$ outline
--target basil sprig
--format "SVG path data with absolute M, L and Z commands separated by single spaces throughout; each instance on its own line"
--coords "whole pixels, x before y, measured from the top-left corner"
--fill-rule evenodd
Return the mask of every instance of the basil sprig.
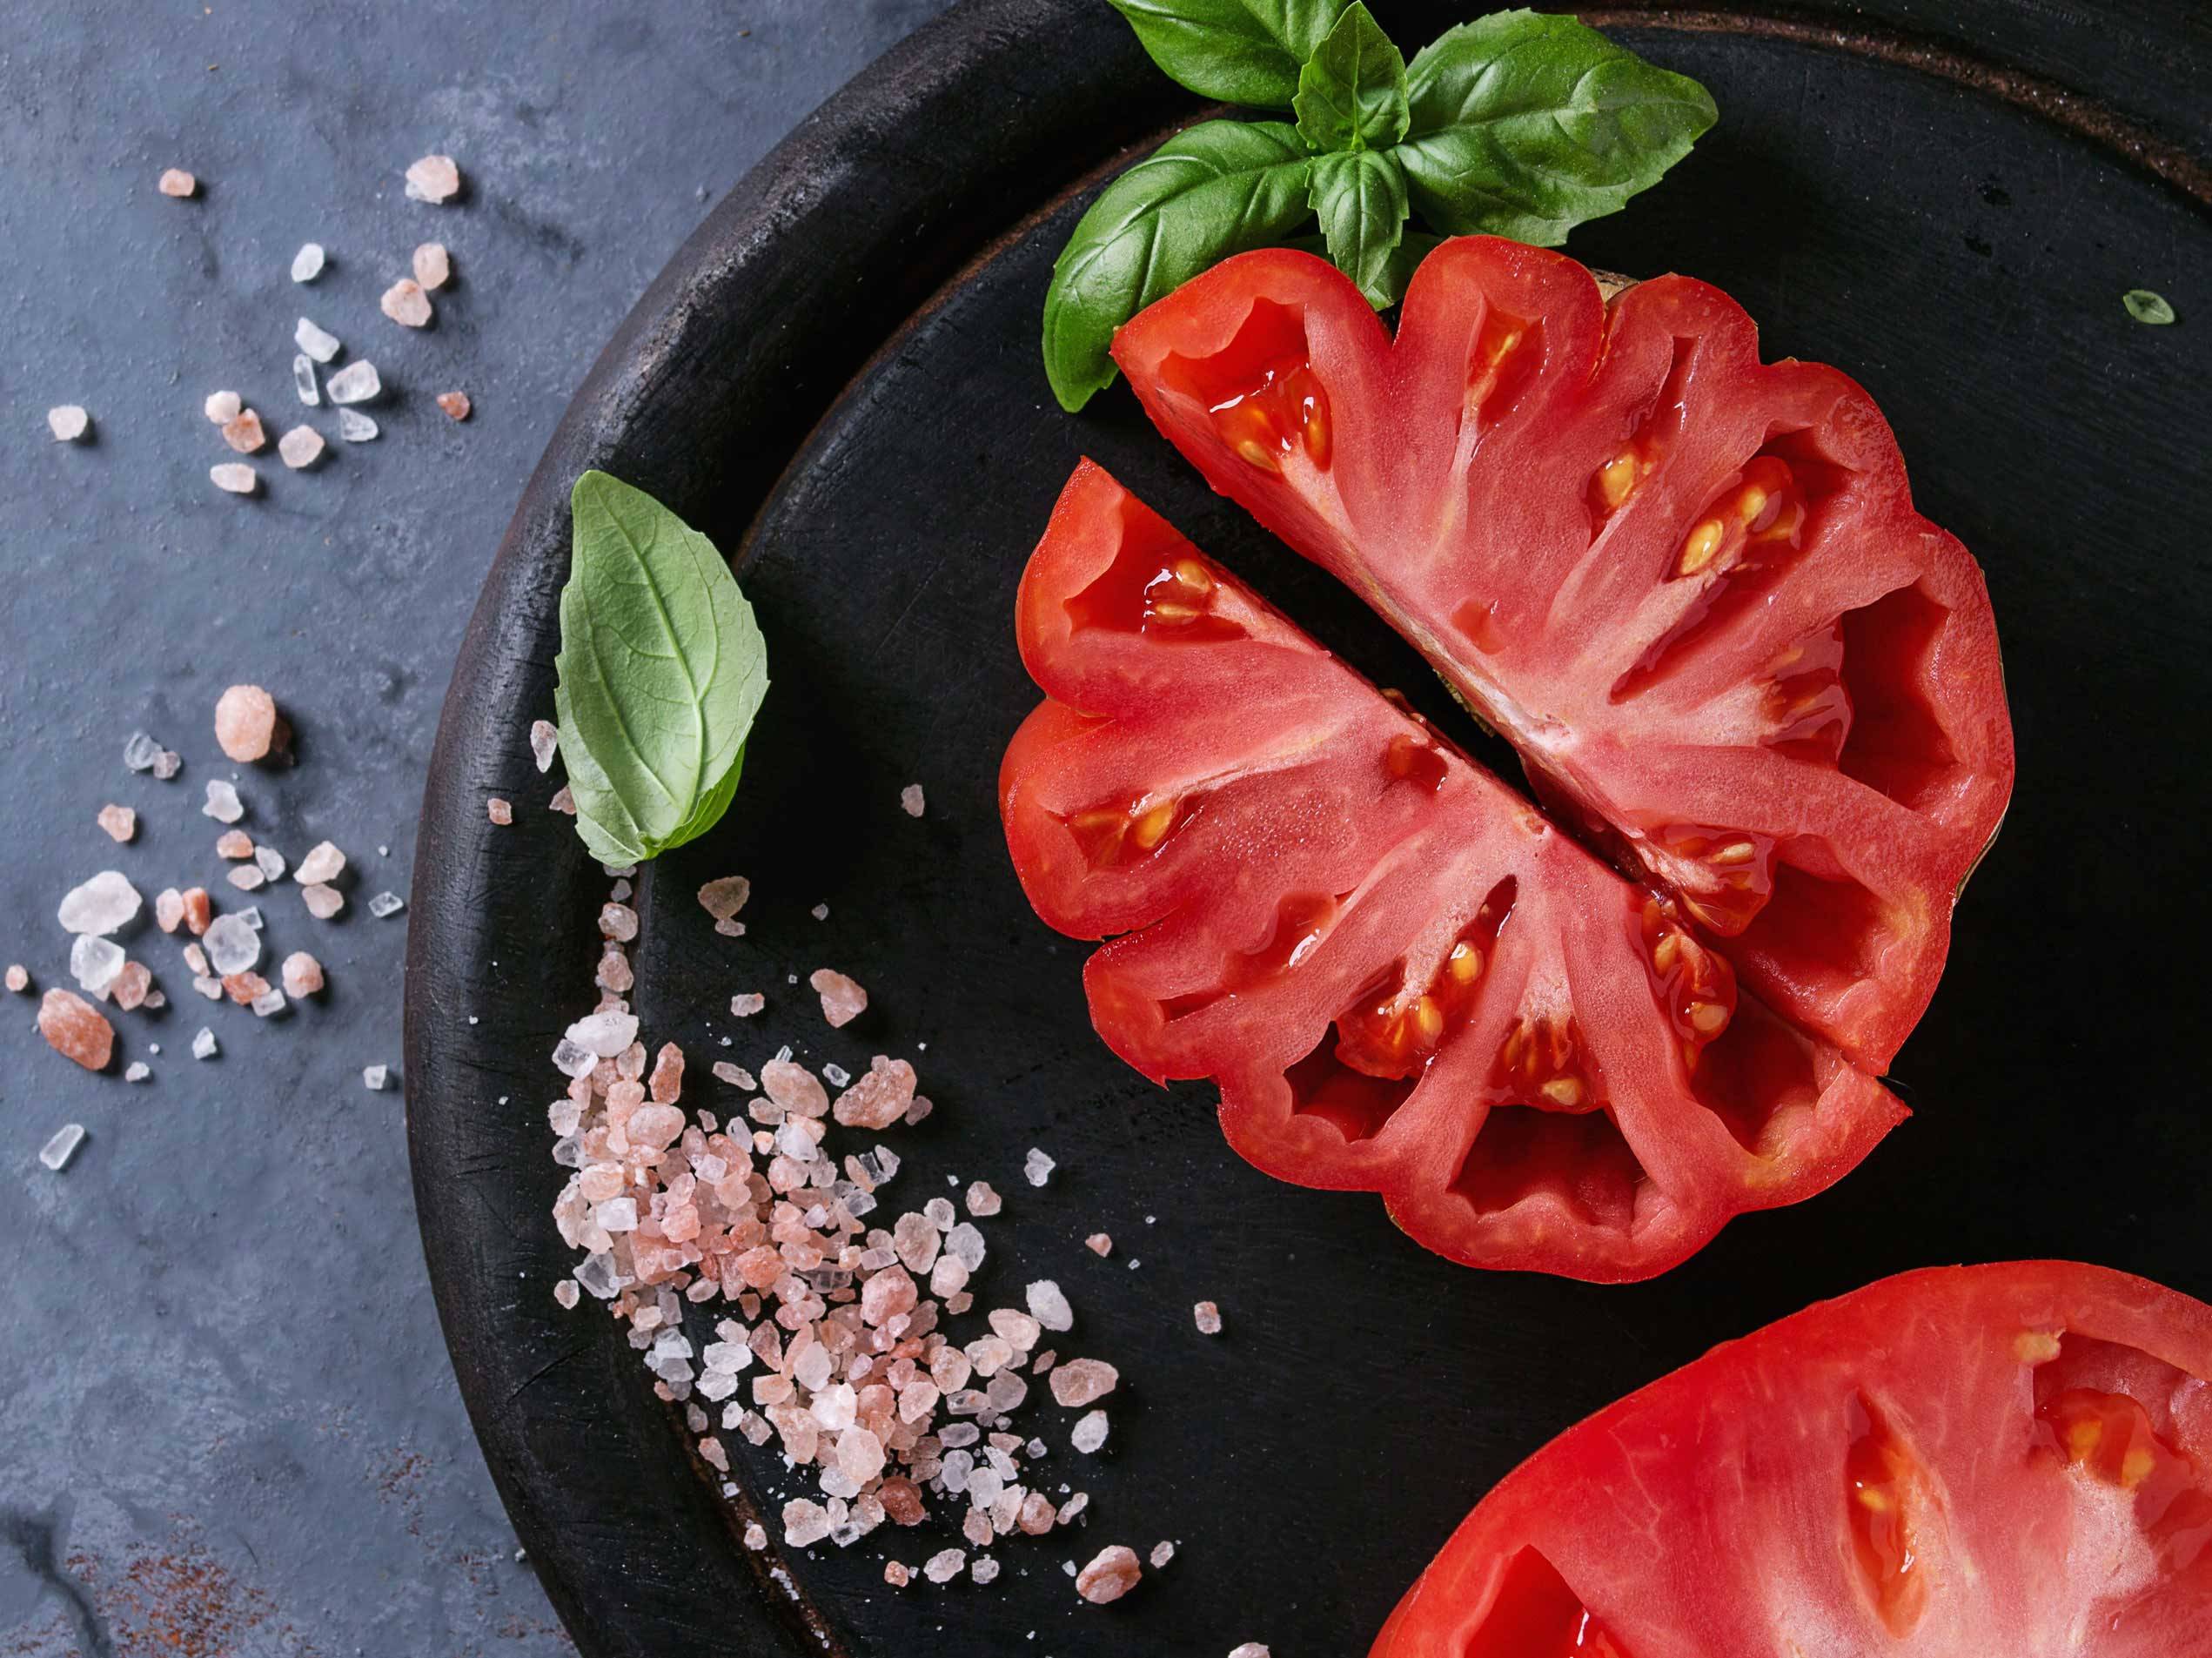
M 1395 304 L 1436 236 L 1407 228 L 1412 212 L 1444 234 L 1491 233 L 1556 246 L 1578 223 L 1611 212 L 1660 178 L 1719 117 L 1712 97 L 1697 82 L 1649 64 L 1572 18 L 1514 10 L 1453 27 L 1406 63 L 1361 0 L 1113 0 L 1159 68 L 1192 91 L 1226 102 L 1290 112 L 1296 124 L 1210 120 L 1186 131 L 1115 181 L 1082 218 L 1056 264 L 1044 307 L 1043 356 L 1049 378 L 1062 407 L 1075 411 L 1116 378 L 1107 346 L 1127 319 L 1213 263 L 1257 246 L 1304 242 L 1318 222 L 1319 245 L 1378 309 Z
M 650 496 L 601 472 L 586 471 L 573 486 L 573 567 L 560 602 L 561 646 L 555 661 L 559 746 L 577 810 L 577 829 L 594 857 L 617 866 L 641 862 L 704 834 L 726 811 L 739 780 L 745 741 L 767 687 L 765 648 L 754 618 L 727 564 L 710 540 Z

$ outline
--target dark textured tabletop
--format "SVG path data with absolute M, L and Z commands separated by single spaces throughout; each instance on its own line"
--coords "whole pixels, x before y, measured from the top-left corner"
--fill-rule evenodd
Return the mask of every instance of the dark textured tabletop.
M 0 962 L 27 966 L 33 990 L 0 1008 L 0 1655 L 514 1655 L 569 1649 L 502 1516 L 456 1394 L 426 1285 L 411 1204 L 397 1082 L 405 915 L 372 918 L 372 896 L 406 890 L 422 774 L 461 628 L 526 474 L 598 347 L 706 209 L 792 124 L 941 0 L 680 0 L 651 7 L 237 0 L 169 6 L 37 0 L 0 16 L 0 283 L 10 314 L 0 390 Z M 71 982 L 57 907 L 70 885 L 113 868 L 144 892 L 196 884 L 265 913 L 264 971 L 297 949 L 322 960 L 328 990 L 271 1021 L 194 994 L 178 944 L 143 918 L 120 939 L 169 997 L 162 1012 L 107 1010 L 119 1038 L 110 1071 L 91 1076 L 53 1053 L 31 1028 L 37 991 Z M 235 778 L 248 832 L 293 860 L 327 838 L 352 860 L 345 914 L 314 921 L 289 879 L 249 898 L 224 883 L 204 788 Z M 339 442 L 333 406 L 303 407 L 292 389 L 293 326 L 304 314 L 380 369 L 377 441 Z M 294 766 L 234 768 L 215 746 L 212 707 L 232 681 L 265 685 L 297 728 Z M 270 428 L 254 498 L 220 493 L 208 469 L 237 460 L 201 409 L 221 389 L 238 391 Z M 420 333 L 386 319 L 377 301 L 424 240 L 448 246 L 455 278 Z M 443 207 L 406 199 L 403 170 L 428 152 L 453 157 L 466 188 Z M 125 769 L 124 741 L 142 728 L 183 757 L 172 782 Z M 305 421 L 331 443 L 318 468 L 288 472 L 274 439 Z M 68 1122 L 88 1137 L 62 1172 L 40 1166 L 38 1149 Z M 89 441 L 54 442 L 45 413 L 67 403 L 90 412 Z M 93 821 L 108 802 L 137 809 L 137 838 L 117 846 Z M 330 251 L 323 276 L 295 285 L 292 258 L 309 240 Z M 189 200 L 156 189 L 172 165 L 200 180 Z M 457 426 L 432 399 L 460 389 L 474 413 Z M 394 1068 L 386 1092 L 363 1087 L 364 1065 Z M 220 1053 L 191 1057 L 204 1025 Z

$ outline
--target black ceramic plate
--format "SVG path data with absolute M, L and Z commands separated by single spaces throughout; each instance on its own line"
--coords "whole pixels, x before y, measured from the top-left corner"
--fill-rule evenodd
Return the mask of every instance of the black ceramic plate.
M 1764 320 L 1766 349 L 1845 366 L 1894 421 L 1925 511 L 1961 534 L 1987 567 L 2011 674 L 2021 769 L 2012 817 L 1960 910 L 1949 976 L 1895 1073 L 1918 1114 L 1833 1193 L 1733 1225 L 1692 1262 L 1650 1285 L 1615 1289 L 1457 1269 L 1399 1238 L 1371 1198 L 1303 1192 L 1248 1171 L 1220 1142 L 1203 1088 L 1150 1089 L 1091 1037 L 1077 978 L 1084 953 L 1033 919 L 1003 855 L 993 787 L 1002 744 L 1036 699 L 1011 644 L 1010 597 L 1049 506 L 1078 455 L 1090 453 L 1365 671 L 1461 726 L 1413 656 L 1357 604 L 1211 495 L 1116 390 L 1076 420 L 1053 406 L 1036 356 L 1037 312 L 1050 260 L 1105 163 L 1190 113 L 1100 0 L 978 0 L 923 31 L 803 126 L 701 229 L 600 359 L 521 503 L 468 634 L 447 703 L 425 805 L 408 984 L 408 1109 L 423 1234 L 458 1374 L 518 1532 L 585 1653 L 1210 1654 L 1258 1638 L 1284 1658 L 1356 1652 L 1470 1502 L 1558 1429 L 1723 1339 L 1891 1272 L 1933 1263 L 2054 1254 L 2103 1262 L 2212 1296 L 2207 1127 L 2195 1058 L 2208 916 L 2195 805 L 2212 594 L 2200 543 L 2212 508 L 2202 437 L 2212 342 L 2201 102 L 2205 36 L 2177 13 L 2136 25 L 1986 3 L 1947 22 L 1983 44 L 1703 12 L 1612 18 L 1631 44 L 1713 87 L 1725 120 L 1675 177 L 1573 245 L 1592 264 L 1712 279 Z M 982 1288 L 1012 1299 L 1025 1276 L 1056 1277 L 1079 1308 L 1075 1348 L 1113 1359 L 1127 1377 L 1105 1454 L 1069 1452 L 1065 1412 L 1040 1408 L 1049 1472 L 1093 1494 L 1087 1528 L 1004 1547 L 999 1584 L 885 1593 L 881 1561 L 927 1550 L 882 1532 L 852 1550 L 756 1555 L 609 1320 L 557 1308 L 550 1287 L 571 1264 L 549 1225 L 548 1051 L 585 1003 L 603 885 L 530 762 L 524 731 L 549 711 L 569 480 L 590 464 L 645 486 L 734 549 L 771 647 L 774 683 L 729 817 L 641 878 L 639 1007 L 653 1036 L 684 1041 L 703 1086 L 734 990 L 764 989 L 773 1010 L 728 1051 L 753 1064 L 781 1039 L 857 1070 L 873 1051 L 915 1054 L 938 1114 L 901 1137 L 903 1204 L 977 1178 L 1010 1194 Z M 1079 1605 L 1061 1561 L 1166 1536 L 1176 1561 L 1111 1610 Z M 831 963 L 875 991 L 861 1024 L 828 1034 L 787 977 Z M 757 883 L 744 941 L 716 938 L 691 896 L 704 878 L 735 871 Z M 2138 284 L 2164 289 L 2183 323 L 2144 328 L 2119 303 Z M 794 1484 L 747 1453 L 744 1491 L 771 1514 Z M 1437 8 L 1377 5 L 1404 40 L 1434 31 Z M 1188 1309 L 1203 1296 L 1224 1306 L 1228 1333 L 1197 1338 Z M 1017 1173 L 1031 1144 L 1061 1162 L 1043 1193 Z M 486 824 L 487 794 L 520 802 L 514 828 Z M 2141 131 L 2081 93 L 2125 94 Z M 914 780 L 930 799 L 919 823 L 895 803 Z M 1120 1246 L 1102 1263 L 1079 1240 L 1103 1228 Z

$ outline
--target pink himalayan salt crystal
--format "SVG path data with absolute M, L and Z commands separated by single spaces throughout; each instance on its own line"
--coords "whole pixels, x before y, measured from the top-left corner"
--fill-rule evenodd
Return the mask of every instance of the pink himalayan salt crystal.
M 103 807 L 96 819 L 98 826 L 118 843 L 128 842 L 135 837 L 137 821 L 135 809 L 111 803 Z
M 1024 1495 L 1018 1514 L 1017 1524 L 1021 1532 L 1029 1535 L 1042 1535 L 1051 1529 L 1056 1517 L 1053 1504 L 1042 1493 L 1029 1492 Z
M 903 1475 L 895 1475 L 883 1482 L 875 1494 L 884 1510 L 886 1517 L 901 1527 L 912 1527 L 922 1523 L 927 1517 L 927 1510 L 919 1488 L 913 1480 Z
M 1055 1400 L 1064 1407 L 1074 1408 L 1087 1406 L 1113 1392 L 1118 1384 L 1118 1372 L 1114 1366 L 1101 1360 L 1076 1358 L 1056 1367 L 1051 1373 L 1050 1386 Z
M 345 869 L 346 860 L 343 852 L 328 840 L 318 843 L 302 857 L 294 870 L 294 879 L 303 885 L 330 883 Z
M 899 1315 L 911 1313 L 919 1302 L 918 1288 L 904 1269 L 895 1266 L 871 1275 L 863 1285 L 860 1302 L 863 1322 L 872 1326 L 880 1326 Z
M 712 1074 L 723 1084 L 750 1091 L 757 1086 L 757 1080 L 742 1067 L 731 1061 L 716 1061 L 711 1068 Z
M 216 707 L 214 723 L 218 743 L 228 758 L 243 764 L 259 761 L 287 746 L 290 732 L 269 692 L 256 685 L 232 685 L 224 692 Z
M 636 937 L 639 930 L 639 919 L 635 910 L 622 903 L 610 902 L 602 906 L 599 921 L 600 930 L 603 937 L 628 943 Z
M 1176 1552 L 1176 1545 L 1170 1540 L 1163 1540 L 1155 1545 L 1149 1556 L 1150 1563 L 1155 1570 L 1163 1568 L 1171 1561 Z
M 962 1520 L 962 1534 L 968 1541 L 979 1547 L 987 1546 L 992 1541 L 994 1534 L 991 1522 L 988 1514 L 981 1510 L 972 1509 Z
M 195 976 L 204 977 L 210 973 L 210 963 L 203 946 L 197 943 L 187 943 L 182 949 L 182 956 L 188 968 Z
M 682 1134 L 685 1124 L 685 1114 L 673 1104 L 653 1103 L 638 1106 L 631 1114 L 623 1130 L 632 1144 L 657 1151 L 665 1150 Z
M 266 995 L 271 988 L 266 980 L 257 973 L 249 970 L 223 976 L 220 980 L 222 989 L 236 1004 L 247 1005 Z
M 379 303 L 382 310 L 388 318 L 406 326 L 419 328 L 427 326 L 432 315 L 431 302 L 420 285 L 411 278 L 403 278 L 382 293 Z
M 184 890 L 180 896 L 184 923 L 188 931 L 196 937 L 204 935 L 211 921 L 211 904 L 209 896 L 204 888 L 195 887 Z
M 548 802 L 548 809 L 563 815 L 576 816 L 577 809 L 571 787 L 566 783 Z
M 451 268 L 449 252 L 441 243 L 430 242 L 418 245 L 413 252 L 411 263 L 415 280 L 424 291 L 434 291 L 443 286 L 450 279 Z
M 493 796 L 487 799 L 486 804 L 487 816 L 490 822 L 497 826 L 509 826 L 513 821 L 513 810 L 511 802 L 503 797 Z
M 310 914 L 316 918 L 325 920 L 332 919 L 345 908 L 345 896 L 333 887 L 324 883 L 311 883 L 302 888 L 302 899 Z
M 1270 1649 L 1264 1644 L 1257 1642 L 1244 1642 L 1231 1650 L 1226 1658 L 1271 1658 Z
M 454 390 L 437 394 L 434 400 L 439 407 L 455 422 L 465 421 L 469 418 L 473 409 L 472 400 L 465 392 Z
M 231 829 L 219 836 L 215 843 L 215 849 L 219 857 L 234 861 L 248 859 L 253 856 L 255 849 L 251 836 L 241 830 Z
M 1196 1327 L 1199 1332 L 1210 1336 L 1220 1333 L 1223 1326 L 1221 1316 L 1217 1304 L 1209 1300 L 1196 1303 L 1193 1311 Z
M 239 394 L 231 391 L 218 391 L 209 395 L 204 401 L 204 413 L 210 421 L 219 427 L 225 426 L 241 413 L 243 406 Z
M 4 981 L 7 990 L 13 993 L 22 993 L 28 989 L 30 982 L 28 973 L 21 963 L 12 963 L 6 970 Z
M 163 195 L 174 198 L 188 198 L 196 194 L 198 186 L 195 175 L 184 170 L 172 167 L 164 171 L 158 179 L 158 189 Z
M 820 1117 L 828 1111 L 829 1104 L 826 1091 L 818 1077 L 801 1065 L 788 1060 L 773 1058 L 761 1068 L 761 1083 L 769 1099 L 788 1112 L 807 1117 Z
M 697 896 L 700 903 L 716 922 L 732 919 L 749 902 L 750 881 L 744 876 L 727 876 L 711 881 L 700 887 Z
M 231 884 L 241 890 L 250 891 L 260 889 L 266 882 L 266 876 L 257 864 L 243 864 L 231 869 L 226 876 Z
M 787 1545 L 796 1547 L 808 1547 L 826 1539 L 833 1528 L 833 1524 L 827 1512 L 819 1505 L 808 1500 L 800 1499 L 786 1504 L 781 1512 Z
M 966 1561 L 965 1552 L 961 1549 L 948 1547 L 931 1556 L 923 1567 L 924 1575 L 933 1583 L 942 1584 L 948 1581 L 962 1570 Z
M 887 1561 L 883 1569 L 883 1578 L 887 1585 L 899 1588 L 908 1587 L 911 1581 L 911 1571 L 906 1565 L 895 1560 Z
M 558 728 L 552 722 L 540 719 L 533 722 L 529 734 L 529 742 L 536 768 L 541 775 L 548 770 L 558 750 Z
M 656 1104 L 673 1104 L 680 1098 L 685 1064 L 684 1056 L 677 1044 L 672 1042 L 663 1045 L 658 1054 L 649 1081 L 650 1096 Z
M 925 800 L 923 789 L 919 783 L 908 785 L 902 790 L 900 798 L 902 808 L 908 816 L 918 819 L 923 816 L 925 809 Z
M 1103 1605 L 1120 1599 L 1138 1583 L 1142 1575 L 1142 1565 L 1134 1551 L 1125 1546 L 1115 1545 L 1104 1548 L 1077 1573 L 1076 1582 L 1078 1594 L 1089 1603 Z
M 1002 1207 L 1002 1200 L 993 1187 L 985 1182 L 975 1182 L 966 1191 L 964 1201 L 969 1212 L 977 1218 L 987 1218 L 999 1214 Z
M 841 1126 L 875 1129 L 888 1128 L 903 1117 L 914 1101 L 916 1079 L 912 1065 L 879 1054 L 873 1058 L 869 1072 L 839 1096 L 833 1111 L 834 1118 Z
M 285 994 L 296 999 L 318 993 L 325 988 L 325 972 L 316 957 L 304 951 L 295 951 L 286 957 L 281 966 L 281 979 Z
M 246 407 L 222 427 L 222 435 L 225 442 L 238 453 L 251 453 L 261 448 L 266 441 L 265 432 L 258 413 Z
M 210 468 L 210 480 L 225 492 L 245 495 L 255 493 L 258 485 L 258 475 L 251 467 L 238 463 L 225 463 Z
M 96 1071 L 104 1069 L 111 1057 L 114 1032 L 111 1023 L 88 1003 L 72 992 L 57 988 L 47 990 L 42 999 L 37 1017 L 38 1030 L 56 1051 L 85 1068 Z
M 155 918 L 162 932 L 173 934 L 184 918 L 184 905 L 182 894 L 173 887 L 163 890 L 158 896 L 155 904 Z
M 619 944 L 607 941 L 595 973 L 595 983 L 603 990 L 617 995 L 626 994 L 634 984 L 634 970 Z
M 451 157 L 434 154 L 420 158 L 406 170 L 406 195 L 409 199 L 436 205 L 446 203 L 459 191 L 461 181 L 458 167 Z
M 1114 1244 L 1109 1234 L 1101 1232 L 1089 1235 L 1085 1240 L 1086 1247 L 1097 1256 L 1104 1258 L 1110 1254 Z
M 765 997 L 758 993 L 744 993 L 733 997 L 729 1005 L 733 1017 L 747 1017 L 756 1015 L 764 1010 L 766 1005 Z
M 825 968 L 816 970 L 809 977 L 809 985 L 819 993 L 824 1018 L 834 1028 L 842 1028 L 864 1011 L 868 1004 L 867 992 L 860 984 L 844 974 Z
M 144 1004 L 151 990 L 152 983 L 151 970 L 142 963 L 127 960 L 110 985 L 108 993 L 121 1010 L 133 1010 Z
M 81 405 L 63 405 L 49 409 L 46 418 L 50 431 L 56 441 L 72 442 L 81 440 L 89 429 L 90 420 L 89 413 Z
M 288 468 L 298 470 L 312 466 L 325 453 L 325 440 L 314 427 L 303 424 L 287 430 L 278 440 L 278 449 L 280 459 Z

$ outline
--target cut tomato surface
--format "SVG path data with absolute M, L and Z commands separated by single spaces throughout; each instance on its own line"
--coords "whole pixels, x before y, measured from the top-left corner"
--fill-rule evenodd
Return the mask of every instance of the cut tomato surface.
M 1378 1191 L 1398 1224 L 1427 1246 L 1463 1261 L 1610 1280 L 1646 1277 L 1684 1259 L 1736 1213 L 1801 1199 L 1840 1177 L 1906 1112 L 1827 1040 L 1800 1032 L 1746 991 L 1670 899 L 1625 880 L 1420 720 L 1331 656 L 1089 461 L 1068 484 L 1021 583 L 1016 629 L 1024 661 L 1049 699 L 1021 727 L 1001 768 L 1002 809 L 1016 870 L 1039 915 L 1062 932 L 1107 939 L 1084 972 L 1095 1026 L 1114 1051 L 1148 1077 L 1217 1079 L 1223 1126 L 1237 1151 L 1264 1170 L 1303 1185 Z
M 1716 1350 L 1563 1433 L 1485 1497 L 1402 1601 L 1372 1648 L 1372 1658 L 2168 1658 L 2212 1652 L 2212 1307 L 2147 1281 L 2092 1265 L 2033 1262 L 1913 1272 L 1816 1306 Z
M 2014 755 L 1992 615 L 1979 569 L 1957 540 L 1914 512 L 1894 438 L 1868 394 L 1835 369 L 1790 360 L 1761 365 L 1753 321 L 1722 292 L 1678 276 L 1639 283 L 1607 304 L 1591 273 L 1563 255 L 1492 238 L 1463 238 L 1432 252 L 1411 282 L 1395 339 L 1350 282 L 1326 262 L 1292 251 L 1259 251 L 1223 262 L 1140 314 L 1119 333 L 1114 353 L 1155 422 L 1213 483 L 1298 550 L 1342 578 L 1419 648 L 1476 715 L 1516 745 L 1538 792 L 1571 830 L 1672 894 L 1702 937 L 1722 941 L 1742 980 L 1785 1016 L 1879 1073 L 1925 1010 L 1944 963 L 1955 894 L 1994 832 L 2010 793 Z

